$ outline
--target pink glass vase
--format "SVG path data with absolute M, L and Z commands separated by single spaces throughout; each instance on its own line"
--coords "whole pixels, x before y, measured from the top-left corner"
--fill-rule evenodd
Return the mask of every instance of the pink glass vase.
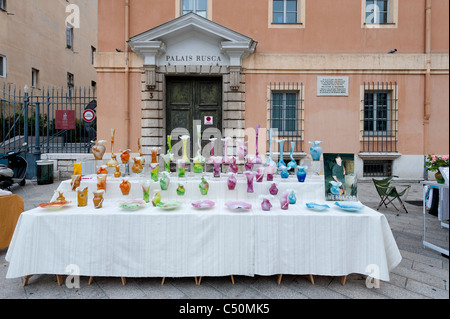
M 236 186 L 237 183 L 236 174 L 232 172 L 229 173 L 229 176 L 227 182 L 228 189 L 230 190 L 234 190 Z
M 251 171 L 245 171 L 244 174 L 246 176 L 247 180 L 247 193 L 252 193 L 254 192 L 253 181 L 256 174 L 255 172 Z
M 275 169 L 275 166 L 271 164 L 266 167 L 267 181 L 273 181 L 273 177 Z
M 256 174 L 256 182 L 258 182 L 258 183 L 263 181 L 264 173 L 264 167 L 259 167 L 258 169 L 257 167 Z
M 271 187 L 270 187 L 269 191 L 271 195 L 277 195 L 278 193 L 278 189 L 276 183 L 272 183 Z
M 281 209 L 283 210 L 287 210 L 289 206 L 289 198 L 288 200 L 289 193 L 287 192 L 285 192 L 281 194 L 280 201 Z

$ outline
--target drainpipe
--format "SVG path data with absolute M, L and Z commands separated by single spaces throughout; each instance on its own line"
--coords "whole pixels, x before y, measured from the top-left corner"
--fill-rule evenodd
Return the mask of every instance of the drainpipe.
M 425 94 L 424 109 L 424 114 L 423 123 L 424 127 L 423 142 L 423 151 L 424 155 L 428 155 L 428 135 L 430 112 L 430 89 L 431 67 L 431 0 L 426 0 L 425 31 L 425 46 L 426 64 L 425 85 L 425 89 L 424 96 Z
M 130 19 L 130 0 L 125 0 L 125 59 L 125 116 L 125 132 L 127 137 L 126 140 L 126 145 L 125 149 L 129 149 L 131 144 L 130 139 L 131 139 L 130 124 L 130 114 L 129 91 L 129 47 L 127 43 L 129 39 Z

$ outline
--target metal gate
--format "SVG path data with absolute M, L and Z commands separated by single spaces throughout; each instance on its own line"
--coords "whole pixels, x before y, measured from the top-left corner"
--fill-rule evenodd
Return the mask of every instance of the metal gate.
M 91 88 L 87 89 L 80 88 L 67 90 L 54 88 L 28 91 L 26 86 L 23 90 L 14 86 L 3 83 L 0 87 L 0 155 L 11 151 L 24 150 L 29 164 L 27 178 L 33 178 L 37 175 L 35 162 L 40 159 L 42 154 L 47 153 L 89 153 L 92 145 L 92 141 L 96 139 L 96 121 L 89 122 L 83 121 L 83 113 L 89 109 L 95 112 L 97 103 L 95 90 Z

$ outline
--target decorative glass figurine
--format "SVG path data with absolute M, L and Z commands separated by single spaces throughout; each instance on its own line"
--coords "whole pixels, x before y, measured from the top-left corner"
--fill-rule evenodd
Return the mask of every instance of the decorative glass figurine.
M 76 189 L 77 193 L 77 199 L 78 207 L 83 207 L 87 206 L 88 198 L 88 187 L 82 188 L 80 187 Z
M 236 159 L 233 155 L 230 159 L 230 164 L 228 169 L 230 172 L 237 173 L 238 171 L 238 167 L 236 163 Z
M 154 190 L 154 194 L 152 198 L 152 203 L 155 208 L 161 201 L 161 197 L 160 190 Z
M 97 190 L 102 190 L 106 191 L 106 183 L 107 175 L 105 174 L 101 174 L 97 175 Z
M 93 201 L 95 209 L 103 208 L 102 207 L 102 205 L 104 201 L 103 194 L 104 194 L 104 190 L 93 191 L 94 196 Z
M 231 139 L 231 137 L 225 137 L 224 139 L 220 139 L 223 141 L 223 154 L 222 163 L 224 164 L 228 164 L 230 163 L 230 159 L 227 154 L 228 154 L 228 143 Z
M 180 137 L 182 141 L 183 145 L 183 159 L 185 162 L 186 163 L 190 163 L 190 161 L 187 155 L 187 140 L 191 137 L 188 135 L 184 135 Z
M 281 170 L 280 174 L 281 178 L 286 179 L 289 177 L 289 173 L 288 171 L 290 168 L 286 166 L 283 166 L 283 165 L 278 168 Z
M 295 169 L 297 167 L 297 163 L 294 158 L 293 155 L 293 154 L 295 147 L 296 142 L 295 144 L 295 142 L 291 142 L 290 157 L 291 161 L 287 164 L 288 168 L 293 169 Z
M 106 151 L 106 147 L 103 145 L 108 141 L 104 140 L 98 140 L 100 141 L 95 141 L 95 145 L 92 147 L 92 151 L 95 159 L 98 160 L 102 160 L 104 155 Z
M 253 168 L 254 167 L 253 158 L 252 156 L 247 156 L 247 160 L 244 165 L 246 171 L 251 171 Z
M 185 177 L 185 173 L 186 163 L 184 159 L 178 159 L 177 163 L 177 167 L 178 177 Z
M 280 156 L 279 161 L 277 165 L 278 167 L 283 166 L 287 166 L 283 159 L 284 143 L 286 140 L 287 139 L 283 139 L 281 140 L 277 140 L 277 141 L 279 144 L 279 148 Z
M 202 195 L 207 195 L 209 190 L 209 184 L 206 180 L 204 176 L 202 176 L 201 181 L 200 185 L 199 183 L 199 187 L 201 194 Z
M 272 183 L 271 187 L 269 189 L 270 194 L 273 195 L 277 195 L 278 193 L 278 189 L 276 183 Z
M 237 184 L 236 174 L 232 172 L 229 172 L 228 174 L 229 176 L 227 180 L 227 185 L 229 190 L 234 190 Z
M 109 167 L 114 167 L 118 165 L 118 163 L 116 155 L 114 153 L 115 132 L 115 129 L 111 129 L 111 159 L 108 161 L 106 165 Z
M 58 193 L 58 198 L 57 196 L 56 201 L 64 201 L 66 200 L 63 194 L 63 192 L 56 190 L 55 193 Z
M 296 191 L 292 189 L 288 190 L 287 189 L 288 194 L 289 204 L 296 204 L 297 199 L 296 196 Z
M 287 192 L 283 192 L 279 198 L 282 211 L 283 210 L 287 210 L 289 206 L 289 198 L 288 200 L 289 193 Z
M 132 172 L 138 174 L 142 173 L 143 169 L 142 162 L 143 164 L 143 157 L 135 157 L 137 158 L 133 158 L 134 163 L 132 167 Z
M 258 167 L 256 170 L 256 182 L 263 182 L 264 172 L 264 167 L 262 166 L 263 167 Z
M 169 153 L 167 154 L 162 154 L 161 156 L 164 162 L 164 169 L 166 172 L 170 172 L 170 164 L 174 157 L 174 154 Z
M 222 162 L 222 157 L 220 156 L 212 156 L 211 158 L 210 156 L 210 161 L 212 161 L 214 165 L 214 177 L 220 177 L 220 166 Z
M 319 161 L 322 153 L 322 147 L 319 145 L 324 142 L 320 141 L 310 141 L 309 143 L 311 144 L 310 151 L 311 156 L 314 162 L 315 161 Z
M 160 179 L 160 184 L 161 190 L 167 190 L 170 184 L 170 173 L 166 171 L 162 172 L 162 177 Z
M 141 181 L 141 185 L 143 192 L 143 200 L 147 203 L 151 202 L 150 201 L 150 193 L 151 181 L 147 180 L 142 182 Z
M 272 209 L 271 199 L 272 201 L 274 197 L 271 195 L 263 195 L 259 196 L 259 197 L 262 202 L 261 205 L 262 210 L 265 211 L 270 211 L 271 207 Z
M 73 175 L 71 176 L 71 180 L 70 184 L 72 188 L 72 191 L 74 191 L 80 186 L 81 180 L 82 175 Z
M 247 191 L 248 193 L 252 193 L 254 192 L 253 181 L 256 174 L 255 172 L 251 171 L 245 171 L 244 174 L 246 176 L 247 180 Z
M 262 160 L 260 156 L 259 157 L 258 145 L 259 133 L 260 125 L 256 125 L 256 150 L 254 163 L 257 164 L 261 164 L 262 162 Z
M 123 164 L 127 164 L 129 163 L 130 155 L 131 150 L 129 149 L 122 151 L 120 157 Z
M 270 129 L 268 131 L 269 138 L 268 136 L 269 148 L 269 155 L 266 161 L 265 166 L 267 166 L 271 164 L 274 165 L 276 165 L 272 158 L 273 157 L 272 148 L 272 139 L 273 131 L 274 130 Z
M 275 165 L 277 164 L 271 163 L 266 167 L 267 181 L 273 181 L 273 178 L 275 170 Z
M 82 162 L 78 163 L 74 163 L 74 170 L 73 175 L 82 175 Z
M 151 163 L 158 163 L 158 158 L 157 160 L 158 154 L 158 152 L 162 149 L 158 147 L 153 147 L 150 149 L 151 153 Z
M 131 183 L 130 183 L 128 178 L 124 178 L 122 182 L 119 186 L 122 193 L 125 196 L 129 195 L 131 187 Z
M 186 192 L 184 185 L 184 183 L 182 182 L 178 182 L 178 186 L 176 191 L 177 193 L 177 195 L 181 196 L 185 195 L 185 190 Z
M 215 141 L 218 139 L 216 138 L 212 138 L 208 139 L 211 141 L 211 149 L 210 156 L 215 156 Z
M 203 173 L 203 165 L 205 161 L 205 159 L 201 154 L 201 125 L 197 125 L 197 154 L 195 158 L 193 159 L 194 163 L 193 170 L 194 173 Z
M 246 145 L 244 145 L 248 142 L 237 140 L 236 143 L 237 145 L 236 152 L 239 159 L 242 160 L 246 157 L 248 153 L 248 149 Z
M 150 169 L 151 179 L 156 182 L 158 181 L 159 171 L 159 163 L 150 163 Z
M 106 165 L 102 165 L 102 167 L 101 165 L 97 171 L 98 176 L 100 174 L 108 174 L 107 167 Z
M 299 182 L 304 182 L 306 178 L 307 173 L 306 172 L 307 166 L 298 166 L 298 169 L 296 174 Z
M 118 178 L 121 177 L 121 173 L 122 174 L 120 170 L 120 168 L 122 165 L 120 164 L 116 166 L 116 171 L 114 173 L 114 177 Z

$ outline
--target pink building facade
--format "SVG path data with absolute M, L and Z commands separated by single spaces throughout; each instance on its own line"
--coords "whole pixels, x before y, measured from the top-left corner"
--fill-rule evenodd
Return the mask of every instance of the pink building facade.
M 273 129 L 276 139 L 286 139 L 284 154 L 288 158 L 291 142 L 295 142 L 294 157 L 299 161 L 309 158 L 310 141 L 321 141 L 324 153 L 355 153 L 354 172 L 358 178 L 394 175 L 407 179 L 421 179 L 424 175 L 424 155 L 429 154 L 449 154 L 449 2 L 445 0 L 348 0 L 344 1 L 328 0 L 190 0 L 98 0 L 99 20 L 98 48 L 95 65 L 98 76 L 98 139 L 108 139 L 111 127 L 116 129 L 116 148 L 137 150 L 139 138 L 145 154 L 150 154 L 150 148 L 156 146 L 166 150 L 167 135 L 171 135 L 175 148 L 181 146 L 180 135 L 191 135 L 191 158 L 195 147 L 194 139 L 200 124 L 204 156 L 209 154 L 211 137 L 232 137 L 228 154 L 235 152 L 236 141 L 248 140 L 249 154 L 255 154 L 255 128 L 259 126 L 258 150 L 263 155 L 269 153 L 267 129 Z M 280 152 L 275 142 L 271 150 L 276 156 Z

